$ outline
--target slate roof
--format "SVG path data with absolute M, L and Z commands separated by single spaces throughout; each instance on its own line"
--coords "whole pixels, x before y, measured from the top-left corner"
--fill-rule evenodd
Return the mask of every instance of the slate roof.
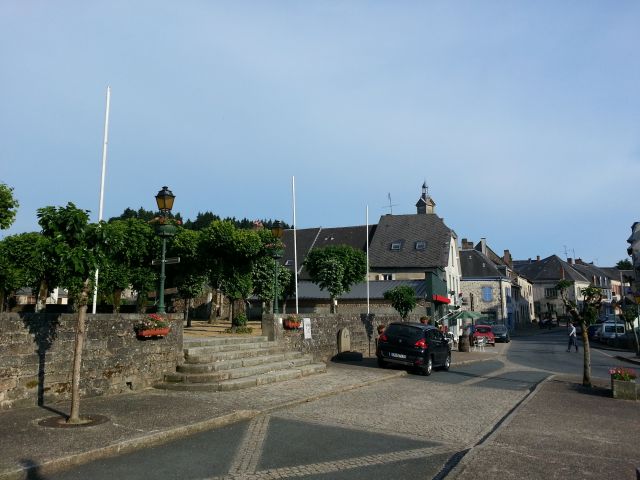
M 412 287 L 416 292 L 416 298 L 424 298 L 427 293 L 427 282 L 424 280 L 391 280 L 387 281 L 373 281 L 369 282 L 369 299 L 383 299 L 386 291 L 395 287 L 405 285 Z M 298 284 L 298 299 L 330 299 L 328 291 L 322 290 L 316 285 L 308 281 L 303 281 Z M 362 300 L 367 298 L 366 287 L 366 282 L 364 282 L 353 285 L 350 291 L 342 295 L 339 299 L 348 300 Z
M 568 263 L 564 261 L 556 255 L 553 255 L 540 260 L 520 260 L 514 261 L 514 270 L 532 282 L 557 282 L 563 278 L 570 281 L 590 282 L 590 280 Z
M 599 284 L 598 282 L 594 281 L 593 277 L 601 277 L 610 284 L 610 278 L 604 270 L 594 265 L 590 264 L 578 263 L 571 265 L 577 270 L 591 282 L 595 284 Z M 619 276 L 617 279 L 619 280 Z
M 438 267 L 445 268 L 448 262 L 450 238 L 456 234 L 445 225 L 442 219 L 435 214 L 409 214 L 405 215 L 384 215 L 380 218 L 369 247 L 370 266 L 371 270 L 404 268 L 423 269 Z M 390 246 L 395 242 L 401 242 L 401 250 L 393 251 Z M 426 248 L 422 250 L 416 250 L 416 242 L 426 242 Z
M 376 227 L 375 225 L 369 225 L 369 231 L 367 236 L 367 225 L 343 227 L 335 227 L 329 228 L 319 227 L 296 230 L 297 261 L 298 267 L 298 278 L 301 280 L 308 280 L 309 276 L 306 271 L 302 266 L 305 258 L 312 248 L 321 248 L 332 245 L 347 245 L 364 252 L 366 251 L 366 246 L 367 238 L 371 239 Z M 293 230 L 289 229 L 284 231 L 282 239 L 285 245 L 284 254 L 280 262 L 292 270 L 294 269 L 294 249 Z
M 494 262 L 481 252 L 475 249 L 465 249 L 460 251 L 460 260 L 462 276 L 462 281 L 476 278 L 508 278 L 498 270 Z

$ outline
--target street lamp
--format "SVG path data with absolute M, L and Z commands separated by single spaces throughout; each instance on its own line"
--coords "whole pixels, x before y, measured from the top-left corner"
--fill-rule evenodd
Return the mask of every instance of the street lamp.
M 283 253 L 280 247 L 280 242 L 283 235 L 283 229 L 280 221 L 276 221 L 274 225 L 271 230 L 272 234 L 277 240 L 276 245 L 273 251 L 272 255 L 274 259 L 274 306 L 273 313 L 275 314 L 279 313 L 278 302 L 278 280 L 279 260 L 282 256 Z
M 175 197 L 166 185 L 161 189 L 155 197 L 158 208 L 163 216 L 160 224 L 157 229 L 158 234 L 162 239 L 162 249 L 159 291 L 159 299 L 157 311 L 160 315 L 165 313 L 164 298 L 165 271 L 166 255 L 166 240 L 175 234 L 176 229 L 174 225 L 166 224 L 166 219 L 172 208 Z

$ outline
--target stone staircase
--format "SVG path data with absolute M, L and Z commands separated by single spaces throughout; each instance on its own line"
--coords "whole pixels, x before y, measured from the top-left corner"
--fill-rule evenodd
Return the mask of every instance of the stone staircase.
M 264 336 L 244 337 L 184 338 L 185 363 L 176 367 L 176 373 L 165 374 L 163 382 L 154 386 L 157 388 L 184 391 L 230 391 L 297 378 L 326 371 L 326 365 L 322 363 L 314 363 L 312 357 L 298 352 L 288 351 L 277 343 Z

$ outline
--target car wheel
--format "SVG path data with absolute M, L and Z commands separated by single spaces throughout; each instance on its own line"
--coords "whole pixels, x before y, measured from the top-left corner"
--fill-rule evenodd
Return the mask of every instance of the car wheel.
M 378 357 L 377 359 L 377 363 L 380 368 L 386 368 L 387 366 L 387 364 L 382 358 Z
M 450 369 L 451 361 L 451 354 L 449 353 L 446 358 L 445 362 L 442 368 L 444 371 L 448 371 Z
M 427 376 L 431 375 L 433 368 L 433 361 L 431 356 L 429 356 L 427 360 L 427 364 L 422 367 L 421 367 L 420 371 L 422 375 Z

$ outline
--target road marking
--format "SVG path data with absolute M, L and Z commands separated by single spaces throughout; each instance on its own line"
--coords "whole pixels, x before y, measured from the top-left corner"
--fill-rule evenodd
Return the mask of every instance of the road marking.
M 246 474 L 255 472 L 257 465 L 262 453 L 264 443 L 268 429 L 270 415 L 261 415 L 256 417 L 250 422 L 249 426 L 232 462 L 229 471 L 229 475 L 240 475 L 243 479 Z
M 320 474 L 328 474 L 377 465 L 387 464 L 420 458 L 430 455 L 447 454 L 458 451 L 450 446 L 437 446 L 389 453 L 370 455 L 327 462 L 323 462 L 282 468 L 273 468 L 261 471 L 230 473 L 224 476 L 212 477 L 207 480 L 227 480 L 250 479 L 271 480 L 287 478 L 294 478 Z

